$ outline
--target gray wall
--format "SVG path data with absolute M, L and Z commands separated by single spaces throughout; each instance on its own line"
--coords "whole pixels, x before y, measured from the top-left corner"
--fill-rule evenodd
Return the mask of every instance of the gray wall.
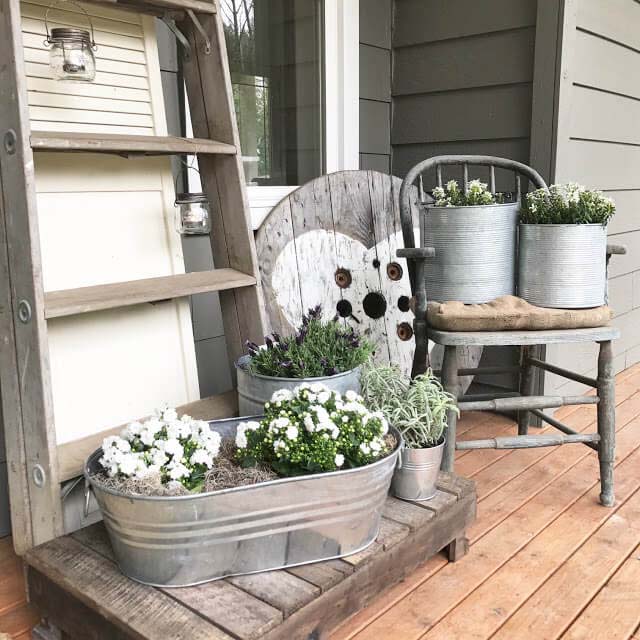
M 395 0 L 393 32 L 393 111 L 391 137 L 393 174 L 401 177 L 420 160 L 440 154 L 490 154 L 529 163 L 536 10 L 536 0 Z M 486 349 L 481 365 L 514 364 L 519 360 L 517 350 L 511 348 Z M 493 377 L 477 381 L 512 388 L 516 383 L 514 376 Z M 513 176 L 497 173 L 498 189 L 513 190 Z M 471 176 L 486 179 L 487 175 L 480 172 Z M 450 175 L 460 180 L 460 172 Z M 426 189 L 434 185 L 425 183 Z
M 391 41 L 393 0 L 360 0 L 360 44 L 359 49 L 360 65 L 360 106 L 359 110 L 360 124 L 360 168 L 371 169 L 388 173 L 390 169 L 391 147 L 390 127 L 391 123 Z
M 4 425 L 1 413 L 0 414 L 0 538 L 10 534 L 11 530 L 8 489 L 6 454 L 4 435 Z
M 622 336 L 614 345 L 616 371 L 620 371 L 640 361 L 640 182 L 640 4 L 634 0 L 618 0 L 606 3 L 601 0 L 565 0 L 565 30 L 562 45 L 562 68 L 557 75 L 564 78 L 556 97 L 558 106 L 555 180 L 560 181 L 574 180 L 593 188 L 602 189 L 616 201 L 618 212 L 609 226 L 610 241 L 627 245 L 628 255 L 612 257 L 609 282 L 610 302 L 615 314 L 614 324 L 621 329 Z M 563 365 L 571 365 L 581 371 L 595 373 L 595 345 L 549 349 L 549 357 Z M 568 390 L 577 386 L 551 376 L 548 382 L 557 389 Z
M 205 397 L 223 392 L 233 387 L 227 362 L 226 347 L 218 298 L 216 293 L 196 295 L 191 298 L 192 318 L 201 397 Z M 173 135 L 184 135 L 180 118 L 178 63 L 175 38 L 163 23 L 157 20 L 158 39 L 162 80 L 169 131 Z M 183 237 L 183 252 L 187 271 L 199 271 L 213 269 L 213 264 L 211 250 L 208 236 Z

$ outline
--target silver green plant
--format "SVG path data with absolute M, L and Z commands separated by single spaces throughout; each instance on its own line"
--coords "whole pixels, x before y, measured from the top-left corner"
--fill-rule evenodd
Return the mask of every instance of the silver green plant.
M 447 424 L 447 410 L 458 411 L 455 400 L 452 395 L 444 391 L 441 382 L 430 370 L 412 380 L 403 374 L 396 366 L 369 365 L 364 368 L 361 377 L 362 394 L 366 404 L 371 410 L 382 412 L 389 422 L 400 431 L 408 448 L 426 448 L 436 446 L 442 441 Z

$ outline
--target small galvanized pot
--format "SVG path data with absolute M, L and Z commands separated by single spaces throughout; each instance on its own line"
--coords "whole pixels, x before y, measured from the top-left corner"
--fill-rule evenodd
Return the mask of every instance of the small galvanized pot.
M 519 203 L 509 203 L 479 206 L 451 207 L 426 206 L 421 213 L 421 246 L 435 248 L 435 256 L 426 261 L 426 286 L 428 299 L 437 302 L 458 301 L 468 304 L 488 302 L 500 296 L 514 294 L 516 286 L 516 246 Z
M 261 414 L 264 410 L 264 404 L 270 400 L 274 392 L 281 389 L 287 389 L 292 390 L 303 382 L 311 384 L 322 383 L 330 389 L 343 393 L 349 390 L 359 393 L 361 388 L 360 383 L 361 367 L 331 376 L 308 378 L 295 378 L 273 377 L 252 373 L 248 371 L 249 356 L 242 356 L 236 364 L 239 411 L 241 416 Z
M 419 449 L 403 447 L 400 451 L 398 458 L 398 465 L 395 471 L 392 482 L 392 491 L 398 498 L 415 501 L 425 501 L 433 498 L 436 492 L 436 484 L 443 456 L 445 439 L 442 443 L 433 447 Z
M 100 470 L 101 448 L 93 453 L 85 463 L 86 499 L 91 488 L 100 507 L 116 560 L 122 572 L 131 579 L 147 584 L 164 587 L 190 586 L 229 576 L 271 570 L 340 557 L 361 551 L 373 542 L 378 534 L 381 516 L 402 441 L 400 434 L 391 427 L 397 443 L 395 449 L 386 457 L 359 468 L 278 479 L 258 484 L 184 496 L 129 496 L 100 484 L 94 475 Z M 210 422 L 211 427 L 225 437 L 234 437 L 240 418 Z
M 518 295 L 530 303 L 541 307 L 558 308 L 589 308 L 605 305 L 606 293 L 606 256 L 607 228 L 600 224 L 521 224 L 519 239 L 519 280 Z

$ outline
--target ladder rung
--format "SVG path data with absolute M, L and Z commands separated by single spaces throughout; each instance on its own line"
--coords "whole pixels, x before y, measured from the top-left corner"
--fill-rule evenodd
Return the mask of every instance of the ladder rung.
M 123 155 L 135 155 L 210 154 L 232 155 L 236 153 L 236 146 L 202 138 L 184 138 L 168 136 L 152 136 L 108 134 L 99 134 L 68 132 L 32 132 L 31 137 L 32 150 L 40 151 L 111 153 Z
M 212 14 L 216 14 L 216 5 L 212 2 L 208 0 L 88 0 L 93 4 L 98 4 L 119 7 L 144 13 L 150 13 L 154 14 L 168 10 L 183 11 L 190 9 L 197 13 Z
M 224 268 L 210 271 L 196 272 L 78 288 L 45 293 L 45 318 L 53 318 L 74 315 L 108 309 L 177 298 L 202 293 L 251 286 L 256 284 L 256 278 L 233 269 Z

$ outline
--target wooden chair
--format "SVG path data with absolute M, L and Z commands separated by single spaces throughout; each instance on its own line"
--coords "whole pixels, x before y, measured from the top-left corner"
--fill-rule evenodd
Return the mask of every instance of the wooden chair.
M 439 156 L 420 162 L 409 171 L 400 189 L 400 214 L 405 248 L 397 251 L 398 257 L 407 258 L 412 292 L 415 297 L 414 333 L 416 342 L 412 371 L 414 377 L 428 368 L 428 340 L 445 347 L 441 376 L 444 388 L 457 398 L 459 411 L 518 411 L 518 436 L 456 442 L 457 412 L 450 411 L 448 417 L 449 426 L 442 467 L 445 471 L 453 471 L 455 449 L 509 449 L 551 446 L 581 442 L 597 451 L 600 465 L 601 485 L 600 502 L 606 506 L 614 505 L 613 474 L 615 454 L 615 386 L 612 341 L 619 337 L 619 330 L 614 327 L 544 331 L 490 331 L 460 332 L 432 330 L 427 325 L 426 262 L 436 254 L 431 247 L 416 247 L 411 212 L 410 194 L 414 184 L 427 171 L 435 169 L 438 185 L 442 186 L 442 167 L 448 165 L 462 165 L 466 191 L 468 180 L 468 166 L 477 165 L 489 167 L 492 193 L 496 191 L 495 168 L 513 171 L 515 178 L 515 198 L 521 199 L 521 181 L 523 177 L 537 188 L 548 188 L 537 171 L 521 163 L 506 159 L 487 156 Z M 473 397 L 460 394 L 458 379 L 460 375 L 494 374 L 504 372 L 497 367 L 462 369 L 458 363 L 458 350 L 462 347 L 501 346 L 520 346 L 519 389 L 517 393 L 491 394 Z M 543 344 L 595 342 L 599 344 L 598 373 L 595 379 L 546 363 L 539 353 Z M 581 434 L 544 413 L 543 409 L 580 404 L 597 404 L 597 433 Z M 596 395 L 561 396 L 532 395 L 536 368 L 596 388 Z M 528 425 L 531 413 L 562 433 L 528 435 Z M 611 254 L 626 253 L 623 246 L 607 246 L 607 264 Z M 425 197 L 420 187 L 421 215 L 425 215 Z

